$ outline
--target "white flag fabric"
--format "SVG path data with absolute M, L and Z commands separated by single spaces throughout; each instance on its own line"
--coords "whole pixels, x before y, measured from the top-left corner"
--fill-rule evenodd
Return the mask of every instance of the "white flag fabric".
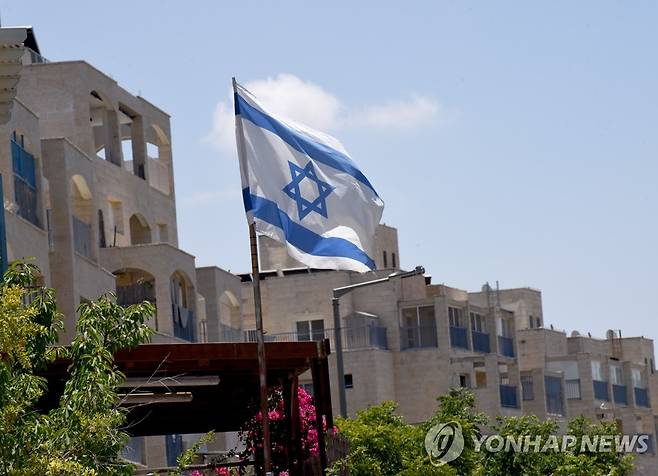
M 375 269 L 374 254 L 374 235 L 382 215 L 384 204 L 369 181 L 352 160 L 338 140 L 328 135 L 274 116 L 266 111 L 246 89 L 235 83 L 235 98 L 236 130 L 244 203 L 249 223 L 254 223 L 257 231 L 285 244 L 290 256 L 310 267 L 365 272 Z

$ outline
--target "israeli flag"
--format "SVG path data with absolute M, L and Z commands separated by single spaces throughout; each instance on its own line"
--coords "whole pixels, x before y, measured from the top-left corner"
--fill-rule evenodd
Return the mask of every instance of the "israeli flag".
M 376 268 L 373 258 L 375 230 L 381 219 L 384 204 L 370 182 L 352 160 L 341 144 L 333 137 L 268 113 L 246 89 L 234 82 L 237 145 L 240 164 L 244 203 L 249 223 L 254 223 L 256 231 L 285 244 L 290 256 L 310 267 L 365 272 Z

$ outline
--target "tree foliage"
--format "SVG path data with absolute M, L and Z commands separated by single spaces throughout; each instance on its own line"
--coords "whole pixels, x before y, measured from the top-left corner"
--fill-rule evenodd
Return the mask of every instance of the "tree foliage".
M 116 388 L 125 378 L 114 365 L 113 353 L 120 349 L 133 347 L 150 339 L 151 331 L 145 322 L 154 312 L 153 305 L 146 303 L 125 307 L 118 306 L 110 295 L 80 306 L 77 333 L 69 347 L 55 347 L 62 320 L 58 312 L 53 290 L 35 285 L 39 270 L 31 264 L 16 262 L 10 267 L 0 284 L 0 474 L 33 476 L 96 475 L 120 476 L 134 473 L 132 465 L 120 459 L 119 455 L 129 437 L 121 429 L 126 420 L 125 410 L 121 407 Z M 39 412 L 39 401 L 47 389 L 47 381 L 38 373 L 57 357 L 70 359 L 69 376 L 58 406 L 46 413 Z
M 541 421 L 535 416 L 502 417 L 491 423 L 484 414 L 476 412 L 474 393 L 462 388 L 452 388 L 449 393 L 438 398 L 439 405 L 433 416 L 421 425 L 408 425 L 396 413 L 396 403 L 384 402 L 357 413 L 355 419 L 337 419 L 338 429 L 349 439 L 350 454 L 333 466 L 332 473 L 337 474 L 341 468 L 348 467 L 351 476 L 436 475 L 484 476 L 514 475 L 593 476 L 626 476 L 633 470 L 632 456 L 615 452 L 580 452 L 581 441 L 584 436 L 619 435 L 619 430 L 614 422 L 605 421 L 596 424 L 581 416 L 569 422 L 566 433 L 574 438 L 575 445 L 566 451 L 555 451 L 551 450 L 523 452 L 505 451 L 488 451 L 481 446 L 478 452 L 476 442 L 483 442 L 481 430 L 517 440 L 521 437 L 533 440 L 537 437 L 546 442 L 550 436 L 560 433 L 557 423 L 551 420 Z M 464 450 L 458 459 L 438 467 L 432 464 L 425 449 L 424 440 L 429 429 L 438 423 L 459 422 L 464 438 Z

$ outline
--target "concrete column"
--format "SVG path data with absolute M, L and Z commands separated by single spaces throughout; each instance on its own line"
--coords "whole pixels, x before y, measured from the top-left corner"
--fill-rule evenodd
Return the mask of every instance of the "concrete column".
M 133 174 L 148 181 L 148 173 L 146 145 L 143 116 L 136 116 L 132 119 L 131 132 L 132 153 L 133 161 Z
M 119 123 L 118 115 L 115 110 L 105 109 L 104 112 L 104 121 L 106 133 L 105 149 L 106 153 L 106 159 L 118 166 L 122 167 L 123 164 Z

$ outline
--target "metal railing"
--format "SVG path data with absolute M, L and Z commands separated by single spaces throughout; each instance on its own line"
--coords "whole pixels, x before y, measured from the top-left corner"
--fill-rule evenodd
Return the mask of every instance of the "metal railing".
M 15 199 L 18 207 L 17 214 L 31 223 L 40 228 L 41 228 L 41 221 L 38 214 L 38 197 L 37 190 L 34 188 L 22 178 L 14 174 Z
M 91 245 L 92 241 L 91 236 L 92 234 L 91 225 L 84 222 L 75 216 L 72 216 L 74 245 L 74 250 L 83 256 L 90 258 L 91 256 Z
M 509 385 L 505 385 L 501 384 L 499 388 L 500 388 L 500 401 L 502 407 L 511 408 L 517 408 L 519 407 L 518 403 L 517 388 L 516 386 Z
M 488 333 L 484 333 L 476 331 L 472 331 L 473 346 L 473 350 L 479 352 L 490 353 L 491 349 L 490 342 L 490 336 Z
M 351 327 L 341 328 L 341 337 L 343 350 L 378 349 L 388 349 L 387 334 L 387 329 L 384 327 L 369 325 L 370 326 Z M 334 349 L 334 329 L 325 329 L 323 331 L 301 334 L 297 332 L 268 334 L 264 336 L 266 342 L 284 342 L 307 341 L 317 341 L 327 339 L 330 341 L 330 346 Z M 245 342 L 256 342 L 256 336 L 255 331 L 254 330 L 243 331 L 242 336 Z M 234 335 L 226 337 L 236 337 Z
M 606 381 L 593 380 L 594 397 L 599 400 L 607 401 L 611 400 L 609 398 L 608 382 Z
M 613 399 L 615 403 L 626 405 L 628 404 L 627 389 L 626 385 L 621 385 L 613 384 L 612 387 Z
M 649 408 L 650 405 L 647 388 L 641 388 L 635 387 L 634 392 L 635 402 L 637 406 Z
M 147 301 L 152 303 L 156 303 L 155 290 L 153 284 L 149 283 L 144 283 L 140 284 L 134 284 L 123 286 L 117 286 L 117 304 L 124 306 L 142 303 L 142 302 Z
M 438 342 L 436 330 L 436 326 L 404 326 L 400 328 L 400 348 L 403 350 L 414 348 L 425 348 L 438 347 Z
M 173 321 L 174 325 L 173 328 L 174 332 L 174 336 L 191 342 L 195 342 L 195 323 L 194 314 L 192 310 L 174 305 L 172 304 Z
M 498 336 L 499 354 L 509 357 L 515 357 L 514 348 L 514 343 L 512 338 L 503 336 Z
M 462 327 L 450 326 L 450 338 L 451 346 L 456 348 L 469 349 L 468 343 L 467 332 L 467 327 Z
M 122 457 L 127 460 L 135 463 L 144 464 L 146 463 L 144 447 L 144 437 L 131 437 L 128 442 L 128 443 L 121 453 Z
M 581 399 L 581 394 L 580 379 L 569 379 L 565 381 L 565 392 L 567 400 L 572 400 Z

